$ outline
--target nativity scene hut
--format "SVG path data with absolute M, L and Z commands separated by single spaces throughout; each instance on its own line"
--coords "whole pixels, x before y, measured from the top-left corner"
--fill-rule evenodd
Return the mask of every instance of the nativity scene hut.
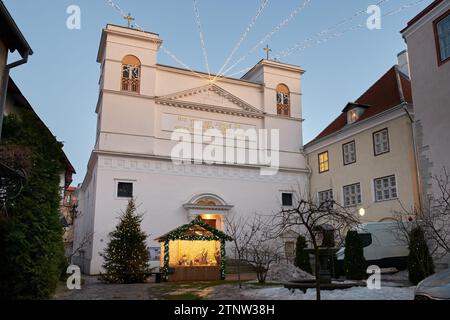
M 161 256 L 160 265 L 166 281 L 212 281 L 225 279 L 225 259 L 226 255 L 225 242 L 234 240 L 223 232 L 213 227 L 199 216 L 189 223 L 175 229 L 156 239 L 161 244 Z

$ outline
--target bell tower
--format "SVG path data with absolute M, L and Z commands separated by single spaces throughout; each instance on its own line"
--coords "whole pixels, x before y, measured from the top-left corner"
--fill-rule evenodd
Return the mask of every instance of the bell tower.
M 101 90 L 125 91 L 146 96 L 154 96 L 157 55 L 162 42 L 158 34 L 144 31 L 137 30 L 132 28 L 122 27 L 108 24 L 103 30 L 97 58 L 97 62 L 101 64 L 101 72 L 99 84 Z M 123 82 L 123 78 L 127 78 L 138 84 L 137 87 L 131 84 L 129 89 Z
M 96 109 L 97 117 L 97 130 L 95 150 L 109 150 L 119 152 L 137 152 L 152 154 L 152 144 L 149 140 L 142 143 L 145 147 L 136 144 L 132 136 L 151 137 L 154 133 L 155 108 L 150 107 L 153 103 L 152 99 L 155 95 L 157 77 L 156 73 L 157 55 L 162 42 L 158 34 L 114 25 L 108 24 L 102 33 L 97 59 L 100 64 L 99 97 Z

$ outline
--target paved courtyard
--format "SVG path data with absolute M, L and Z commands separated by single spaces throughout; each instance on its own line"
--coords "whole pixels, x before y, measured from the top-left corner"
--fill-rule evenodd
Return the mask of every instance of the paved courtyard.
M 253 280 L 255 275 L 247 274 L 242 276 L 245 281 L 242 289 L 239 289 L 236 277 L 230 276 L 226 281 L 208 282 L 170 283 L 154 283 L 151 278 L 149 283 L 139 284 L 114 285 L 101 283 L 96 277 L 88 276 L 83 276 L 82 290 L 68 290 L 62 282 L 53 298 L 57 300 L 198 300 L 202 299 L 213 300 L 274 300 L 278 299 L 289 300 L 315 300 L 315 290 L 308 290 L 305 295 L 299 291 L 291 292 L 278 284 L 259 285 Z M 365 287 L 356 287 L 344 290 L 324 291 L 322 295 L 323 299 L 336 300 L 342 299 L 355 300 L 363 299 L 368 300 L 412 300 L 414 295 L 414 288 L 402 280 L 392 279 L 382 282 L 382 290 L 370 290 Z

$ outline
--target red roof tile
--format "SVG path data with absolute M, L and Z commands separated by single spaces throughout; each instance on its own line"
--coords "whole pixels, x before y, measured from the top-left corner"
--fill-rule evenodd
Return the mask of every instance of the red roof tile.
M 380 79 L 355 101 L 356 104 L 368 105 L 371 107 L 368 107 L 358 121 L 358 122 L 372 117 L 389 109 L 399 105 L 403 102 L 412 103 L 411 87 L 410 80 L 397 69 L 397 66 L 392 66 Z M 347 124 L 347 117 L 345 112 L 343 112 L 327 127 L 315 138 L 310 143 L 326 137 L 344 128 Z M 397 74 L 400 80 L 401 85 L 399 88 Z M 404 100 L 401 98 L 403 93 Z

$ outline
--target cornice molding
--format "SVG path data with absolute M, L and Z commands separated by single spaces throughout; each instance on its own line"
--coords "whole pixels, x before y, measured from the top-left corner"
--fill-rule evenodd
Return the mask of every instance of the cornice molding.
M 155 102 L 159 104 L 190 109 L 233 115 L 235 115 L 253 118 L 264 118 L 265 113 L 220 87 L 214 84 L 204 86 L 195 88 L 160 97 L 155 97 Z M 236 109 L 192 102 L 184 101 L 183 98 L 205 92 L 214 92 L 231 102 L 241 109 Z

